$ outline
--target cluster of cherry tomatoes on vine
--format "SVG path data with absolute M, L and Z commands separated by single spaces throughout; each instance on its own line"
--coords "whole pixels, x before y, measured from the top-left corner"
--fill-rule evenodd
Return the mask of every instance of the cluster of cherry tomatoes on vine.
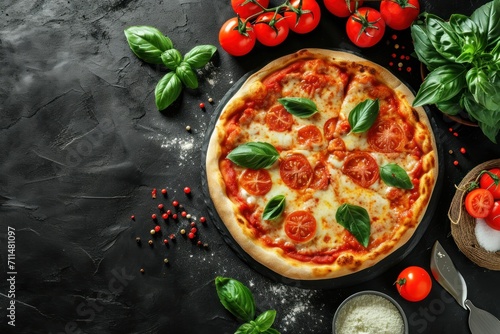
M 300 34 L 305 34 L 314 30 L 319 24 L 321 17 L 321 8 L 316 0 L 286 0 L 280 5 L 269 8 L 269 0 L 231 0 L 231 5 L 237 16 L 229 19 L 222 26 L 219 32 L 219 41 L 221 46 L 225 51 L 234 56 L 242 56 L 248 54 L 258 42 L 266 46 L 275 46 L 281 44 L 287 37 L 290 31 Z M 378 43 L 384 35 L 386 25 L 395 30 L 407 29 L 417 17 L 420 11 L 419 0 L 380 0 L 380 11 L 371 7 L 362 7 L 364 0 L 323 0 L 326 8 L 329 12 L 338 17 L 348 17 L 346 29 L 349 39 L 356 45 L 360 47 L 369 47 Z

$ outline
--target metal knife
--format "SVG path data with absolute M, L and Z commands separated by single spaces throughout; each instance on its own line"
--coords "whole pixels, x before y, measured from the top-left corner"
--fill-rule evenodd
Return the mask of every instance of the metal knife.
M 469 327 L 472 334 L 496 334 L 500 333 L 500 321 L 490 313 L 474 306 L 471 301 L 467 299 L 467 287 L 463 276 L 458 272 L 451 259 L 439 242 L 440 241 L 436 241 L 432 250 L 431 261 L 430 265 L 432 274 L 438 283 L 442 285 L 445 290 L 449 292 L 462 307 L 469 310 Z

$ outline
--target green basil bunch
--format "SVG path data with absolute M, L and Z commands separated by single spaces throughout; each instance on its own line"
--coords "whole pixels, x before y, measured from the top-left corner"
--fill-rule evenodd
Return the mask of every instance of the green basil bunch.
M 174 49 L 172 41 L 157 29 L 149 26 L 133 26 L 124 30 L 127 41 L 133 53 L 139 58 L 147 63 L 156 64 L 163 64 L 166 68 L 170 70 L 158 83 L 155 89 L 155 100 L 158 110 L 166 109 L 170 105 L 178 98 L 182 91 L 183 85 L 191 89 L 196 89 L 198 86 L 198 79 L 195 70 L 206 65 L 216 51 L 216 47 L 212 45 L 202 45 L 196 46 L 183 56 L 178 50 Z
M 411 32 L 414 43 L 415 53 L 418 58 L 427 68 L 430 72 L 422 84 L 415 98 L 413 105 L 418 106 L 429 104 L 434 104 L 443 112 L 454 116 L 464 109 L 470 118 L 476 121 L 485 135 L 495 143 L 500 127 L 500 0 L 493 0 L 478 8 L 468 17 L 461 14 L 452 14 L 447 21 L 435 15 L 424 12 L 411 28 Z
M 280 334 L 279 332 L 271 327 L 275 320 L 276 314 L 276 310 L 268 310 L 255 317 L 256 308 L 253 296 L 250 290 L 242 283 L 235 279 L 219 276 L 215 278 L 216 290 L 221 303 L 226 309 L 239 319 L 246 322 L 236 330 L 235 334 L 256 334 L 260 333 L 269 334 Z

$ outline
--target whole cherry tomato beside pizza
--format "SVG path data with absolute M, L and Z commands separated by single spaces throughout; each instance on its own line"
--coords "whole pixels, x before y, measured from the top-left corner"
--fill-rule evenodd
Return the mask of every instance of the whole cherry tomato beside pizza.
M 410 266 L 402 271 L 399 275 L 395 283 L 398 291 L 401 296 L 405 299 L 409 301 L 415 302 L 420 301 L 427 297 L 430 292 L 432 288 L 432 281 L 430 276 L 428 272 L 424 269 L 420 267 L 416 266 Z
M 417 18 L 420 12 L 420 5 L 418 0 L 383 0 L 380 4 L 380 11 L 382 18 L 385 22 L 387 26 L 395 30 L 403 30 L 409 28 L 414 20 Z
M 373 46 L 381 40 L 385 32 L 385 23 L 381 16 L 380 12 L 375 9 L 367 7 L 362 7 L 350 16 L 347 22 L 346 27 L 347 34 L 350 40 L 357 46 L 364 48 Z

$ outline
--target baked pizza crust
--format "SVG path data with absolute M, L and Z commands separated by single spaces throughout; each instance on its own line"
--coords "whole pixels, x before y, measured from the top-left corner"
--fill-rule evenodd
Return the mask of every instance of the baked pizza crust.
M 423 218 L 437 179 L 438 169 L 438 160 L 436 144 L 427 115 L 422 107 L 412 108 L 415 116 L 427 129 L 416 129 L 418 135 L 422 137 L 422 144 L 431 152 L 422 158 L 425 171 L 424 181 L 419 184 L 420 192 L 427 194 L 427 197 L 421 196 L 414 204 L 414 223 L 398 232 L 398 240 L 392 244 L 387 242 L 372 252 L 362 256 L 354 256 L 350 254 L 341 255 L 334 263 L 324 265 L 299 261 L 283 255 L 283 249 L 276 247 L 272 248 L 268 247 L 260 240 L 248 234 L 250 229 L 243 228 L 248 223 L 226 194 L 226 187 L 221 173 L 219 169 L 219 161 L 221 154 L 221 144 L 224 138 L 224 131 L 223 124 L 244 102 L 245 97 L 264 93 L 260 81 L 269 75 L 300 59 L 317 58 L 324 58 L 340 62 L 353 63 L 361 69 L 369 71 L 380 78 L 383 82 L 396 91 L 398 95 L 407 101 L 410 107 L 414 99 L 413 92 L 388 70 L 372 62 L 350 53 L 338 51 L 319 49 L 304 49 L 295 53 L 276 59 L 249 77 L 228 102 L 220 114 L 209 142 L 206 157 L 206 170 L 209 193 L 216 211 L 228 230 L 231 236 L 244 251 L 255 260 L 283 277 L 299 280 L 316 280 L 336 278 L 355 273 L 367 268 L 371 267 L 408 242 L 418 227 L 418 223 Z

